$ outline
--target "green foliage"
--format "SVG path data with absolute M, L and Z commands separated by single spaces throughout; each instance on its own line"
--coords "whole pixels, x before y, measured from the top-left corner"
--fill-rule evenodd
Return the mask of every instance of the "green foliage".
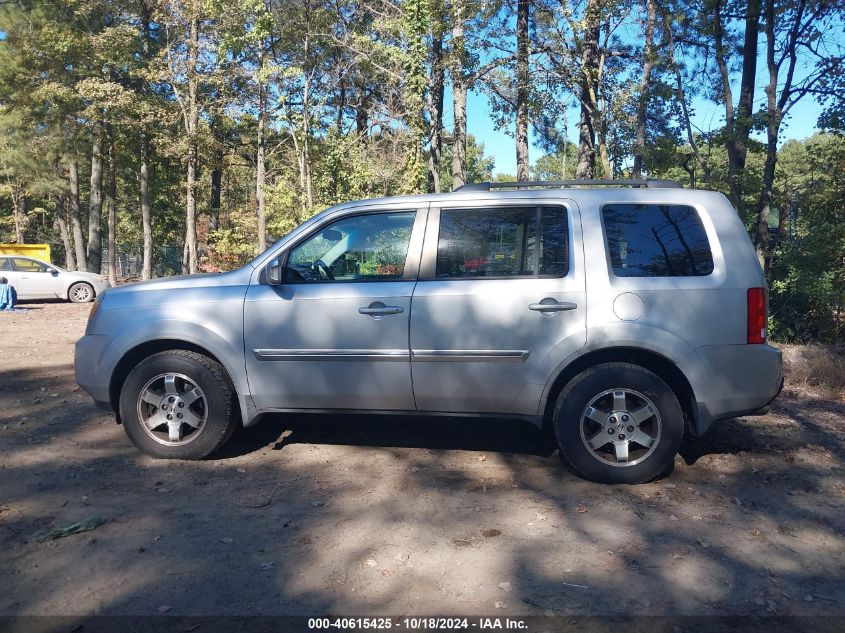
M 155 259 L 170 271 L 179 268 L 186 232 L 187 166 L 194 150 L 197 157 L 196 207 L 200 262 L 206 270 L 229 270 L 256 254 L 261 198 L 268 240 L 280 237 L 321 209 L 357 199 L 427 191 L 431 131 L 451 129 L 450 85 L 459 77 L 471 93 L 488 95 L 492 107 L 485 113 L 470 112 L 469 130 L 480 116 L 488 116 L 504 131 L 514 130 L 516 59 L 514 4 L 498 0 L 359 0 L 352 3 L 318 0 L 51 0 L 0 3 L 0 210 L 0 238 L 51 242 L 60 262 L 65 243 L 73 251 L 72 222 L 88 235 L 93 140 L 112 130 L 117 199 L 117 251 L 139 256 L 144 240 L 141 219 L 141 156 L 146 156 Z M 531 179 L 573 178 L 579 151 L 574 123 L 582 102 L 585 11 L 599 13 L 599 63 L 588 71 L 595 82 L 594 127 L 596 160 L 606 162 L 615 176 L 627 176 L 632 163 L 644 52 L 641 41 L 644 3 L 530 1 L 528 101 L 533 142 L 547 154 L 534 158 Z M 778 340 L 843 340 L 844 236 L 843 136 L 830 133 L 784 144 L 779 152 L 770 223 L 771 332 Z M 713 53 L 712 8 L 674 0 L 659 6 L 645 130 L 644 164 L 646 174 L 728 194 L 727 131 L 687 127 L 685 115 L 700 98 L 722 105 L 721 79 Z M 823 17 L 808 26 L 800 83 L 825 109 L 819 128 L 842 129 L 842 55 L 834 35 L 822 33 L 822 26 L 842 22 L 834 3 L 810 4 Z M 766 108 L 757 106 L 751 118 L 754 128 L 739 186 L 745 224 L 751 229 L 764 181 L 765 147 L 758 139 L 768 120 Z M 735 84 L 741 71 L 742 4 L 727 3 L 724 13 L 726 67 Z M 513 175 L 495 172 L 495 162 L 479 139 L 467 135 L 466 181 L 515 180 Z M 453 135 L 444 132 L 438 168 L 442 191 L 452 190 Z M 445 68 L 445 120 L 435 121 L 436 69 Z M 392 267 L 399 255 L 384 248 L 360 261 L 366 265 Z M 191 17 L 199 16 L 197 66 L 189 64 Z M 777 53 L 789 56 L 782 19 L 776 28 Z M 804 5 L 775 0 L 779 19 Z M 78 168 L 78 200 L 71 194 L 70 175 L 73 164 Z M 197 128 L 188 125 L 192 101 L 197 106 Z
M 208 256 L 202 266 L 204 272 L 216 272 L 236 269 L 244 265 L 255 256 L 254 241 L 253 236 L 256 229 L 256 220 L 253 214 L 248 210 L 241 210 L 230 214 L 228 219 L 227 226 L 210 232 L 208 236 Z
M 479 142 L 473 134 L 468 134 L 466 141 L 466 181 L 470 183 L 491 181 L 493 177 L 493 172 L 495 165 L 494 156 L 485 154 L 485 147 L 483 142 Z M 446 145 L 442 154 L 440 170 L 441 190 L 447 192 L 453 190 L 452 167 L 452 161 L 453 153 L 451 145 Z
M 428 51 L 424 37 L 430 31 L 428 0 L 404 0 L 403 21 L 403 30 L 407 43 L 404 55 L 404 99 L 407 111 L 406 117 L 409 133 L 400 193 L 423 193 L 427 186 L 427 168 L 423 148 L 426 131 L 426 123 L 424 117 L 424 103 L 428 72 L 427 67 Z
M 772 334 L 776 339 L 793 342 L 821 341 L 826 342 L 840 342 L 845 334 L 845 195 L 845 134 L 829 133 L 816 135 L 805 141 L 789 141 L 781 150 L 776 184 L 778 206 L 785 217 L 782 237 L 773 257 L 771 290 Z

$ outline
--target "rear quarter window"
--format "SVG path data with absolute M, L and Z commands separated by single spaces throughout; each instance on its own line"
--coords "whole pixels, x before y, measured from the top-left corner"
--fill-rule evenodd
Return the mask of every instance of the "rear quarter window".
M 683 205 L 626 204 L 610 204 L 602 208 L 605 238 L 612 270 L 616 277 L 667 277 L 706 276 L 713 272 L 713 259 L 706 233 L 696 208 Z

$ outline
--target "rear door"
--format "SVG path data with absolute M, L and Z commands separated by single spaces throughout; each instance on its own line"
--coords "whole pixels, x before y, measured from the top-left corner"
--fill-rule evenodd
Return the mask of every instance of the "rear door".
M 419 280 L 413 295 L 410 332 L 414 394 L 419 411 L 536 414 L 544 385 L 558 364 L 585 344 L 586 300 L 580 217 L 576 205 L 570 199 L 553 202 L 526 199 L 491 205 L 489 201 L 457 204 L 430 210 Z

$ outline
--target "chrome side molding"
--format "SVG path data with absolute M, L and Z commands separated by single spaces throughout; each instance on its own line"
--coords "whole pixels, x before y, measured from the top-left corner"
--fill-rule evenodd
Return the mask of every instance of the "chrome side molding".
M 253 353 L 258 360 L 265 361 L 333 361 L 356 360 L 389 361 L 409 361 L 410 355 L 408 350 L 400 349 L 268 349 L 252 349 Z
M 485 362 L 518 363 L 526 361 L 530 352 L 526 350 L 478 350 L 454 349 L 452 350 L 412 350 L 411 355 L 413 361 L 418 362 Z

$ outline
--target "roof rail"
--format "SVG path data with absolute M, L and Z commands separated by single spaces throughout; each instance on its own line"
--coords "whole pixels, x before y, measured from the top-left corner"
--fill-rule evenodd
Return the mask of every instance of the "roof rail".
M 552 188 L 609 186 L 621 186 L 639 188 L 682 188 L 682 184 L 676 181 L 647 179 L 576 179 L 574 180 L 537 181 L 505 182 L 491 182 L 471 183 L 460 186 L 454 191 L 487 191 L 499 189 Z

